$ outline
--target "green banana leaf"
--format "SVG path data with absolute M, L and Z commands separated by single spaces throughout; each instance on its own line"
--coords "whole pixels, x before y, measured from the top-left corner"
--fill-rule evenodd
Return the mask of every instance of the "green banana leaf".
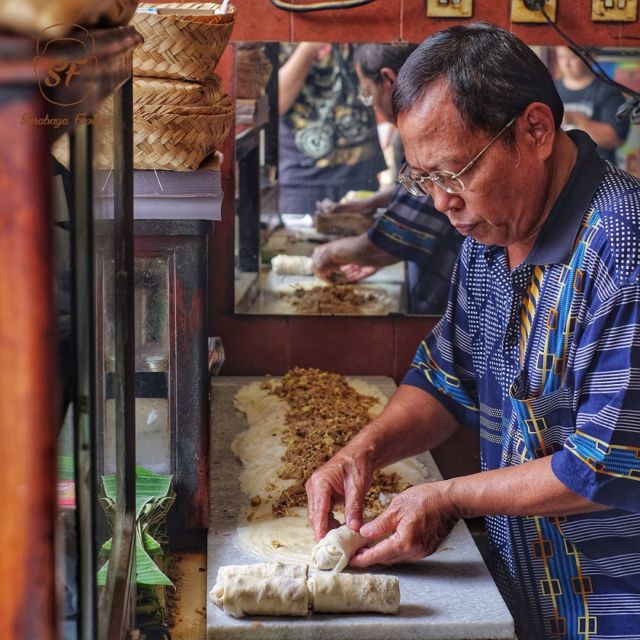
M 170 497 L 171 488 L 173 479 L 173 475 L 163 475 L 138 466 L 136 469 L 136 521 L 138 519 L 148 503 L 152 501 Z M 115 504 L 117 497 L 117 479 L 115 475 L 102 476 L 102 480 L 105 496 L 107 499 Z
M 138 536 L 136 536 L 135 560 L 136 574 L 136 583 L 140 585 L 167 586 L 174 586 L 171 580 L 165 575 L 154 561 L 147 553 L 142 545 Z M 99 586 L 104 586 L 106 582 L 109 561 L 107 560 L 97 573 L 97 582 Z
M 146 532 L 141 535 L 143 535 L 143 545 L 146 552 L 151 556 L 163 554 L 162 548 L 159 542 L 158 542 Z M 100 555 L 107 555 L 111 552 L 112 544 L 112 538 L 109 538 L 103 545 L 100 550 Z
M 163 475 L 141 467 L 136 467 L 136 543 L 135 553 L 136 583 L 142 585 L 165 586 L 173 586 L 172 582 L 161 570 L 151 556 L 158 557 L 164 554 L 160 543 L 165 541 L 163 533 L 167 514 L 175 499 L 172 483 L 173 477 L 169 475 Z M 116 508 L 117 492 L 117 480 L 115 476 L 102 476 L 102 482 L 104 495 L 99 499 L 112 525 Z M 108 568 L 108 560 L 97 573 L 98 585 L 105 585 Z M 108 539 L 101 548 L 101 554 L 110 554 L 113 539 Z

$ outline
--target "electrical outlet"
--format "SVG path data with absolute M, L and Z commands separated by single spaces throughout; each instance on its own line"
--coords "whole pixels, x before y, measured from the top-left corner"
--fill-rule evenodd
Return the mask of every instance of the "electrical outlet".
M 638 0 L 593 0 L 592 5 L 592 21 L 624 21 L 633 22 L 637 19 L 638 5 Z
M 449 18 L 468 18 L 472 17 L 473 11 L 473 0 L 426 0 L 426 14 L 428 17 Z
M 511 21 L 521 23 L 546 23 L 547 21 L 545 17 L 541 11 L 535 8 L 529 9 L 526 4 L 536 7 L 532 0 L 511 0 Z M 537 0 L 543 3 L 544 11 L 552 22 L 556 22 L 556 8 L 557 4 L 556 0 Z

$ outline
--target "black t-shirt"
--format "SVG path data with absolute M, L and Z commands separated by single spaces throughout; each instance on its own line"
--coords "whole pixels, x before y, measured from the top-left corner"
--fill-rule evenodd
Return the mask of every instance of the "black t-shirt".
M 624 140 L 628 133 L 630 124 L 628 118 L 621 121 L 616 118 L 616 111 L 625 101 L 623 94 L 615 88 L 594 78 L 593 82 L 585 88 L 578 90 L 567 89 L 561 81 L 556 81 L 556 86 L 566 111 L 575 111 L 583 113 L 592 120 L 606 123 L 613 126 L 618 136 Z M 615 149 L 605 149 L 599 146 L 597 148 L 599 155 L 609 160 L 615 164 Z
M 359 83 L 353 67 L 353 47 L 349 45 L 333 45 L 330 56 L 313 64 L 301 91 L 289 111 L 280 118 L 279 135 L 279 181 L 281 185 L 301 186 L 308 185 L 345 185 L 343 190 L 377 188 L 376 174 L 387 167 L 379 144 L 375 115 L 372 108 L 363 105 L 358 101 Z

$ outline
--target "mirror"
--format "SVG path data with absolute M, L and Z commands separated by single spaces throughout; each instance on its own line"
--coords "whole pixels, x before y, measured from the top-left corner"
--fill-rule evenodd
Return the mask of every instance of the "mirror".
M 443 217 L 423 201 L 401 218 L 388 209 L 383 194 L 392 188 L 402 157 L 402 147 L 394 127 L 385 115 L 380 94 L 380 82 L 355 72 L 353 54 L 361 45 L 306 43 L 308 56 L 313 56 L 313 81 L 288 73 L 286 82 L 279 82 L 297 47 L 287 43 L 236 42 L 237 114 L 236 133 L 237 155 L 235 298 L 235 313 L 254 314 L 374 315 L 401 314 L 440 315 L 444 309 L 451 270 L 462 239 Z M 345 267 L 336 273 L 332 286 L 310 273 L 310 255 L 338 245 L 350 251 L 367 251 L 375 266 L 365 278 L 366 268 Z M 640 93 L 640 51 L 608 49 L 592 52 L 606 73 L 622 84 Z M 640 126 L 629 127 L 624 143 L 608 154 L 625 170 L 640 174 Z M 561 72 L 560 47 L 534 47 L 558 80 Z M 588 112 L 590 107 L 573 103 L 566 110 Z M 573 126 L 567 117 L 566 128 Z M 279 105 L 284 114 L 278 118 Z

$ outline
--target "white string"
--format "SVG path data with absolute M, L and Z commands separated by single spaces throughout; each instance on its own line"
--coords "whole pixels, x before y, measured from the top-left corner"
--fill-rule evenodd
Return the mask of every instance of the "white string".
M 157 172 L 155 166 L 153 166 L 153 171 L 161 191 L 165 191 L 164 190 L 160 180 Z
M 104 191 L 106 188 L 108 182 L 113 170 L 111 169 L 110 169 L 107 175 L 103 185 L 101 189 L 101 191 Z

